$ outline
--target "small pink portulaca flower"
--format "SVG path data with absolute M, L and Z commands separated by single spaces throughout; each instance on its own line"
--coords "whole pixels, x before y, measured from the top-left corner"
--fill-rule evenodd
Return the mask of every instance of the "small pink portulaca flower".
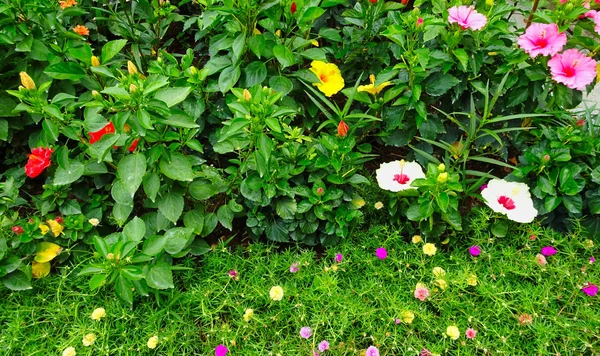
M 318 348 L 320 352 L 323 352 L 329 349 L 330 345 L 328 341 L 324 340 L 318 344 Z
M 420 17 L 418 18 L 416 23 L 417 27 L 422 25 L 424 22 L 423 18 Z
M 301 337 L 306 339 L 310 338 L 312 334 L 312 330 L 310 327 L 306 326 L 307 327 L 302 327 L 300 331 L 300 335 Z
M 596 262 L 594 261 L 596 261 L 594 257 L 593 256 L 589 258 L 589 264 L 592 264 Z
M 538 254 L 535 256 L 537 264 L 543 267 L 546 266 L 547 262 L 547 261 L 544 255 L 540 254 Z
M 343 255 L 340 253 L 339 253 L 335 255 L 335 262 L 337 263 L 341 263 L 343 259 Z
M 448 19 L 449 23 L 456 23 L 463 29 L 481 30 L 487 23 L 487 19 L 485 15 L 478 13 L 471 5 L 470 7 L 466 6 L 455 6 L 447 10 L 449 13 Z
M 476 257 L 480 255 L 481 253 L 481 248 L 479 246 L 475 245 L 476 246 L 472 246 L 469 248 L 469 252 L 472 256 Z
M 541 254 L 545 256 L 551 256 L 556 254 L 557 252 L 557 250 L 552 246 L 546 246 L 541 249 Z
M 400 324 L 401 323 L 401 319 L 397 318 L 396 317 L 395 322 L 396 324 Z
M 596 296 L 598 293 L 599 289 L 597 285 L 593 284 L 592 284 L 588 282 L 585 286 L 581 289 L 583 293 L 587 294 L 589 296 Z
M 299 264 L 298 262 L 294 262 L 290 267 L 289 270 L 291 273 L 295 273 L 299 271 Z
M 426 348 L 423 348 L 420 353 L 420 356 L 432 356 L 432 355 L 431 351 Z
M 554 81 L 563 84 L 571 89 L 584 90 L 588 84 L 592 83 L 596 77 L 596 61 L 576 49 L 569 49 L 561 53 L 556 54 L 547 62 Z M 599 26 L 600 17 L 597 13 L 595 19 L 597 31 Z
M 381 247 L 376 250 L 376 255 L 379 259 L 384 260 L 387 256 L 387 250 L 385 248 Z
M 470 328 L 466 330 L 465 335 L 468 339 L 474 339 L 476 337 L 477 331 L 471 328 Z
M 239 280 L 238 274 L 236 270 L 232 269 L 228 271 L 228 275 L 232 278 L 237 281 L 238 280 Z
M 369 348 L 367 348 L 365 356 L 380 356 L 380 353 L 377 347 L 373 346 L 369 346 Z
M 215 350 L 215 356 L 227 356 L 225 355 L 229 352 L 228 348 L 224 345 L 221 344 L 217 346 Z
M 430 294 L 429 290 L 424 286 L 418 284 L 414 292 L 414 297 L 422 301 L 425 301 Z

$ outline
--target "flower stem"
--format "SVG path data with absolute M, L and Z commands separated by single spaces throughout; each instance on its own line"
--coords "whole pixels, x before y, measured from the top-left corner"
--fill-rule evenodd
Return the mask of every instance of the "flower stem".
M 526 27 L 527 29 L 530 25 L 533 18 L 534 14 L 538 8 L 539 0 L 534 0 L 533 6 L 529 16 L 526 22 Z

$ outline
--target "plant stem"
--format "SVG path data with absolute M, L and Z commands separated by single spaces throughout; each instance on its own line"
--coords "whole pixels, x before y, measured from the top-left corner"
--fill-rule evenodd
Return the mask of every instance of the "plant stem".
M 539 0 L 534 0 L 534 3 L 532 9 L 528 18 L 526 22 L 526 27 L 527 29 L 530 25 L 533 18 L 534 14 L 538 8 Z

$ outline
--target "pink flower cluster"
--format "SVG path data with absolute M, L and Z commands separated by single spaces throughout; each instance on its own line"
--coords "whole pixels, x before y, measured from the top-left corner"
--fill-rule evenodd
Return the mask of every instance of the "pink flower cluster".
M 548 56 L 552 56 L 548 63 L 553 80 L 566 86 L 572 89 L 584 90 L 586 86 L 593 82 L 596 76 L 596 61 L 576 49 L 569 49 L 559 53 L 567 43 L 567 35 L 563 32 L 559 32 L 558 24 L 551 24 L 533 23 L 518 40 L 519 46 L 534 59 L 537 55 Z M 600 34 L 600 17 L 597 12 L 592 14 L 596 23 L 596 31 Z

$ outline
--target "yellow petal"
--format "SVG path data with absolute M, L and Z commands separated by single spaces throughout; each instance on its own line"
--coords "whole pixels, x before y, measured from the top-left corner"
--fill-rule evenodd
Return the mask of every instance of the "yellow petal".
M 41 223 L 39 224 L 39 228 L 41 231 L 42 235 L 44 235 L 51 229 L 45 224 Z
M 53 219 L 49 220 L 47 222 L 48 226 L 49 225 L 54 237 L 58 237 L 64 229 L 64 227 L 55 220 Z
M 319 42 L 317 40 L 312 40 L 311 43 L 312 44 L 314 45 L 312 46 L 319 47 Z
M 38 263 L 40 262 L 33 261 L 32 264 L 32 274 L 33 278 L 42 278 L 47 276 L 50 272 L 50 263 L 48 262 Z
M 42 263 L 44 262 L 48 262 L 55 258 L 62 251 L 62 247 L 56 244 L 49 242 L 41 242 L 36 246 L 37 253 L 35 257 L 35 261 Z

